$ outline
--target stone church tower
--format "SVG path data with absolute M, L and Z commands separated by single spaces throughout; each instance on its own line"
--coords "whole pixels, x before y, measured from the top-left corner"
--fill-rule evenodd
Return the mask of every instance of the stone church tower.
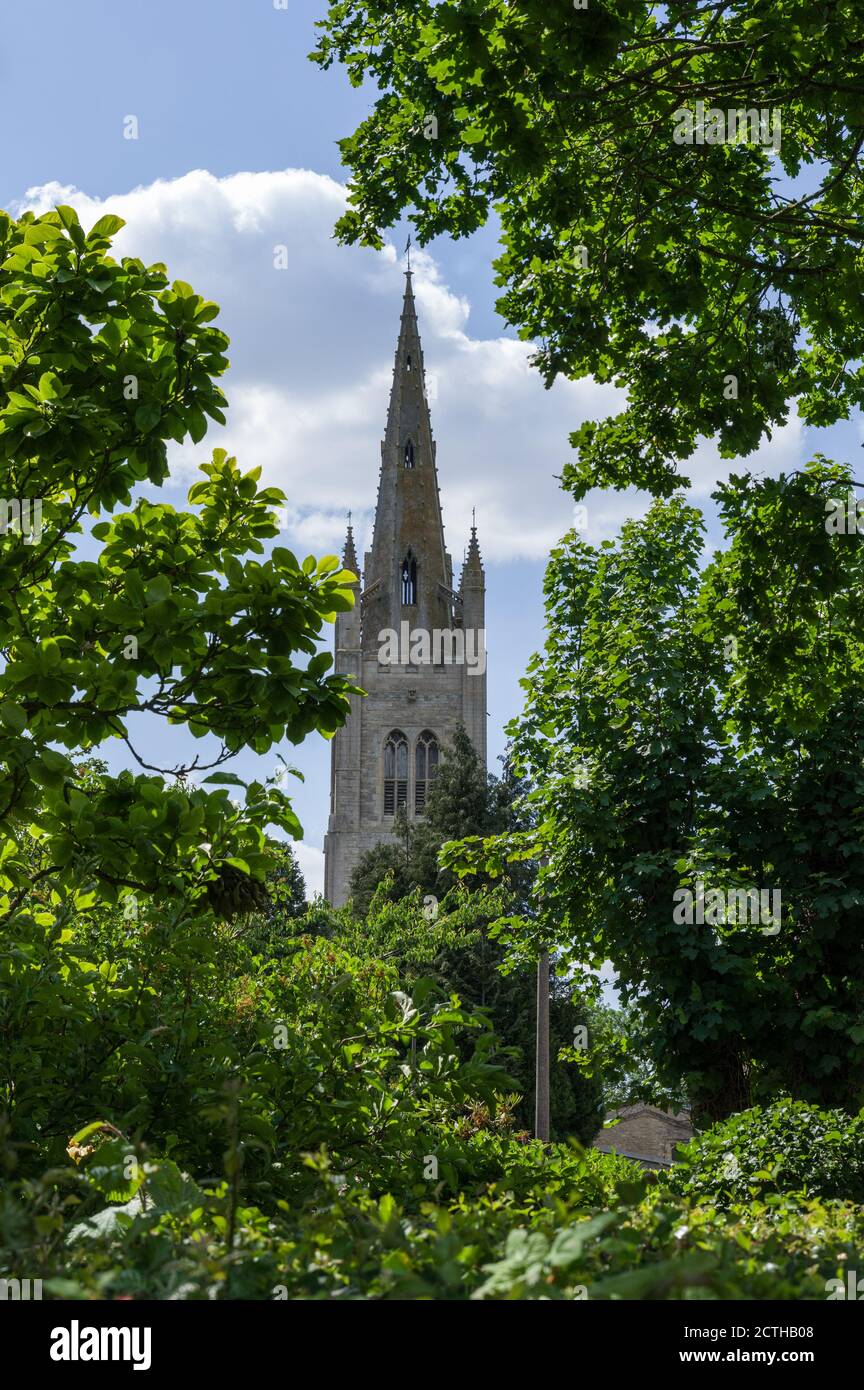
M 385 436 L 382 443 L 378 494 L 371 551 L 365 553 L 362 577 L 354 587 L 355 608 L 337 615 L 335 625 L 335 666 L 367 694 L 351 697 L 351 715 L 331 742 L 331 808 L 325 844 L 325 896 L 333 905 L 342 905 L 348 897 L 351 872 L 366 851 L 392 837 L 396 810 L 404 805 L 410 821 L 422 815 L 429 787 L 457 724 L 464 724 L 485 769 L 486 759 L 485 580 L 476 534 L 473 526 L 458 590 L 454 588 L 452 560 L 445 547 L 433 435 L 425 384 L 423 361 L 409 268 L 406 283 Z M 350 523 L 343 558 L 344 567 L 360 576 Z

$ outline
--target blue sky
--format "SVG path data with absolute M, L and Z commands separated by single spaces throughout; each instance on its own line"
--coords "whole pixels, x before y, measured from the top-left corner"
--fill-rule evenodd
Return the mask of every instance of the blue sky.
M 0 45 L 0 78 L 7 112 L 20 112 L 20 136 L 5 145 L 0 175 L 3 207 L 20 198 L 24 189 L 54 180 L 99 198 L 201 168 L 219 177 L 245 170 L 309 169 L 342 180 L 337 139 L 350 133 L 369 108 L 369 93 L 353 89 L 340 69 L 323 72 L 305 57 L 317 43 L 314 23 L 327 9 L 319 0 L 288 0 L 288 10 L 275 10 L 271 0 L 77 0 L 41 0 L 38 9 L 25 5 L 5 7 Z M 487 268 L 496 235 L 491 230 L 455 247 L 442 246 L 451 287 L 471 295 L 473 332 L 498 333 L 502 328 L 494 313 L 495 288 Z M 121 139 L 122 118 L 131 112 L 139 116 L 141 135 L 137 143 Z
M 275 10 L 272 0 L 42 0 L 39 5 L 4 6 L 0 69 L 8 122 L 14 112 L 15 138 L 5 142 L 0 181 L 6 209 L 73 202 L 87 225 L 108 208 L 128 218 L 117 251 L 166 262 L 171 273 L 222 305 L 221 325 L 233 340 L 226 389 L 232 406 L 225 440 L 214 430 L 198 449 L 177 450 L 171 500 L 177 506 L 212 447 L 224 444 L 289 496 L 286 542 L 302 554 L 339 548 L 349 507 L 367 544 L 401 298 L 402 226 L 384 253 L 338 248 L 330 235 L 345 196 L 336 140 L 351 132 L 368 108 L 370 93 L 352 89 L 341 70 L 322 73 L 305 58 L 315 42 L 314 21 L 325 9 L 320 0 L 289 0 L 288 10 Z M 490 262 L 496 245 L 494 227 L 458 244 L 441 239 L 415 259 L 417 302 L 427 370 L 435 382 L 432 407 L 447 541 L 458 570 L 473 505 L 487 569 L 490 765 L 504 747 L 503 726 L 520 708 L 518 680 L 542 636 L 542 556 L 572 520 L 572 505 L 554 480 L 569 454 L 568 433 L 585 419 L 610 413 L 616 394 L 591 382 L 558 384 L 547 393 L 527 363 L 527 349 L 497 317 Z M 295 799 L 307 836 L 300 855 L 310 888 L 321 887 L 321 844 L 328 814 L 329 747 L 317 738 L 281 752 L 307 776 Z M 824 431 L 805 431 L 795 418 L 744 466 L 772 472 L 797 466 L 817 448 L 835 457 L 856 457 L 861 438 L 858 423 Z M 633 493 L 589 498 L 589 542 L 614 534 L 623 517 L 643 511 L 647 500 Z M 146 760 L 176 763 L 184 754 L 182 737 L 145 722 L 134 732 Z M 700 503 L 729 467 L 705 444 L 689 470 Z M 255 775 L 257 759 L 243 756 L 232 765 L 242 775 Z M 137 116 L 139 139 L 123 139 L 124 117 Z M 288 248 L 288 271 L 274 269 L 275 246 Z M 126 765 L 126 755 L 103 748 L 114 766 Z

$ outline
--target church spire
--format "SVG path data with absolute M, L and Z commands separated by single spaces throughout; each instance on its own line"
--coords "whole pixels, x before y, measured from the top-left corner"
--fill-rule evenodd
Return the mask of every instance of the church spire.
M 393 429 L 397 431 L 412 402 L 420 407 L 418 414 L 424 416 L 422 423 L 427 427 L 431 442 L 431 420 L 426 396 L 423 357 L 412 284 L 413 271 L 409 268 L 405 272 L 405 286 L 394 368 L 394 375 L 388 410 L 384 447 L 389 442 Z
M 425 384 L 424 364 L 412 284 L 413 271 L 407 271 L 384 440 L 381 446 L 381 467 L 372 545 L 366 562 L 364 605 L 364 647 L 370 650 L 377 642 L 377 632 L 389 628 L 398 630 L 402 620 L 429 630 L 453 625 L 452 564 L 445 547 L 436 464 L 436 451 Z
M 472 525 L 470 531 L 470 538 L 463 564 L 462 580 L 459 588 L 464 590 L 466 571 L 483 573 L 482 559 L 477 538 L 477 532 L 475 511 L 472 507 Z
M 346 539 L 343 551 L 342 562 L 343 568 L 359 576 L 359 567 L 355 548 L 352 521 L 352 514 L 349 510 Z
M 473 508 L 469 542 L 463 561 L 459 590 L 463 606 L 463 620 L 466 628 L 475 626 L 481 629 L 484 625 L 485 603 L 485 573 L 477 537 L 477 530 Z
M 351 609 L 335 614 L 335 671 L 347 675 L 355 693 L 350 695 L 350 714 L 331 742 L 331 800 L 325 848 L 325 897 L 339 906 L 350 897 L 353 872 L 366 853 L 380 845 L 395 845 L 399 810 L 414 823 L 425 814 L 431 783 L 461 729 L 466 730 L 484 770 L 486 765 L 486 723 L 485 579 L 473 517 L 459 594 L 453 591 L 453 565 L 445 547 L 438 488 L 436 461 L 411 274 L 407 272 L 381 463 L 372 547 L 363 558 L 363 581 L 352 586 L 357 601 Z M 343 559 L 344 566 L 358 574 L 350 513 Z

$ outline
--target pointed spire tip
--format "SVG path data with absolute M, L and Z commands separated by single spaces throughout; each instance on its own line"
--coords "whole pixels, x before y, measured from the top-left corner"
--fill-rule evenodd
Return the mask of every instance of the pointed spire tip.
M 348 514 L 348 521 L 346 538 L 343 550 L 343 567 L 351 572 L 359 575 L 358 563 L 354 541 L 352 521 L 352 513 L 349 509 Z

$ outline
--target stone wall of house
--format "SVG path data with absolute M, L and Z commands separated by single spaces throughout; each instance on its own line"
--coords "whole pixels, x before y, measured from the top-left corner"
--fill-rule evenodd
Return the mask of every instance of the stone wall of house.
M 594 1147 L 605 1152 L 613 1152 L 637 1159 L 648 1160 L 662 1167 L 673 1163 L 676 1145 L 689 1141 L 694 1132 L 686 1111 L 677 1114 L 646 1105 L 636 1105 L 620 1109 L 607 1117 L 607 1124 L 617 1116 L 618 1123 L 600 1132 L 594 1141 Z

